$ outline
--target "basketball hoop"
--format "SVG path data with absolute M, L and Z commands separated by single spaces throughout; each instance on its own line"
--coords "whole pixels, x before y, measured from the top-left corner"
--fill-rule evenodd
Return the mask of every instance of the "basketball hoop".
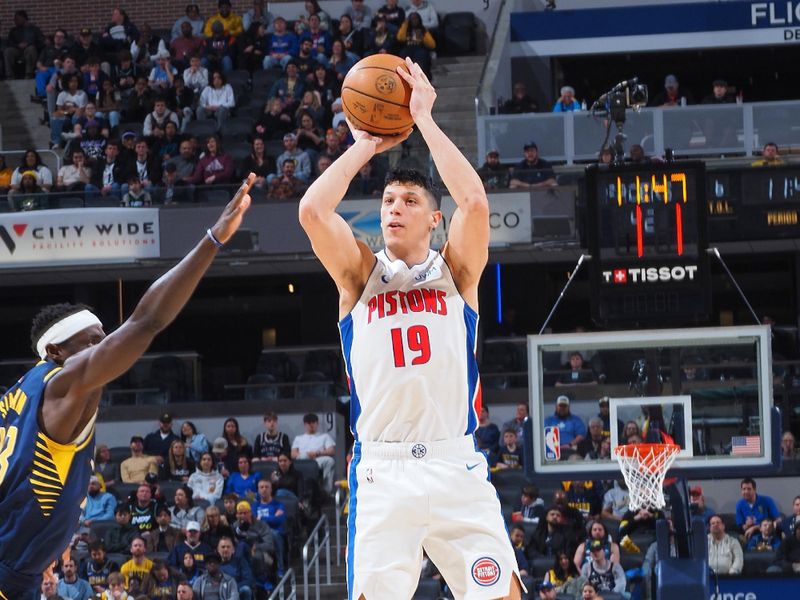
M 663 493 L 663 485 L 666 473 L 679 452 L 680 446 L 672 444 L 642 443 L 617 446 L 614 451 L 615 458 L 618 462 L 629 491 L 629 506 L 631 510 L 637 510 L 641 508 L 663 508 L 666 502 Z

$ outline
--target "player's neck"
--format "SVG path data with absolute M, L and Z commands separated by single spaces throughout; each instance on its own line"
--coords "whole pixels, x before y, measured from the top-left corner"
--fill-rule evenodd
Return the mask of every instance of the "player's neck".
M 393 261 L 400 260 L 406 264 L 409 268 L 423 263 L 427 259 L 429 252 L 429 240 L 426 240 L 426 243 L 422 243 L 412 248 L 399 247 L 395 246 L 393 247 L 385 246 L 385 252 L 388 258 Z

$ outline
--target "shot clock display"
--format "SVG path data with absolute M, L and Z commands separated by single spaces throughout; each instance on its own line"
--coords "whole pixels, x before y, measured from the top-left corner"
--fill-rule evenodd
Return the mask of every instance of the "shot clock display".
M 703 163 L 688 161 L 615 167 L 593 166 L 587 169 L 586 185 L 587 209 L 590 220 L 589 241 L 592 287 L 597 302 L 593 302 L 593 318 L 601 324 L 621 326 L 666 323 L 693 323 L 703 320 L 708 313 L 710 298 L 707 280 L 705 174 Z

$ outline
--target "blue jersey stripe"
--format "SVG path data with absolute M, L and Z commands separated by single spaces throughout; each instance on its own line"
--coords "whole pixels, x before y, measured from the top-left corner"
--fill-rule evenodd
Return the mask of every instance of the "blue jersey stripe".
M 467 428 L 464 435 L 469 435 L 473 434 L 478 424 L 475 406 L 474 405 L 476 393 L 478 393 L 479 379 L 479 375 L 477 362 L 475 354 L 477 337 L 478 315 L 465 301 L 464 306 L 464 315 L 466 334 L 466 360 L 468 381 L 467 416 Z
M 361 411 L 361 407 L 357 392 L 356 382 L 352 375 L 351 356 L 353 341 L 353 323 L 352 314 L 349 314 L 339 322 L 339 327 L 343 354 L 350 392 L 350 427 L 355 441 L 358 441 L 357 426 L 358 421 Z
M 349 487 L 350 493 L 348 515 L 347 580 L 348 588 L 348 600 L 353 600 L 354 572 L 354 558 L 355 552 L 357 500 L 358 481 L 357 476 L 357 468 L 360 462 L 361 456 L 361 446 L 360 442 L 355 442 L 350 466 L 349 481 Z

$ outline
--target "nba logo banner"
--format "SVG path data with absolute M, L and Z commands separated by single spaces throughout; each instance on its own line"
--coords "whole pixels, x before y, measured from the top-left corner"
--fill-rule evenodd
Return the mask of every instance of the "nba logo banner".
M 560 434 L 558 426 L 548 426 L 544 428 L 545 436 L 544 434 L 545 444 L 545 461 L 557 461 L 561 459 L 560 444 Z

